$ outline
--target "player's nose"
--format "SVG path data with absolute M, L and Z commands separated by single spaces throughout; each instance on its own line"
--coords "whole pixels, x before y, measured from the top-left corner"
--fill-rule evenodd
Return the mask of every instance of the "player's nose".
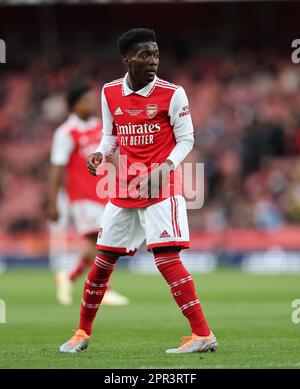
M 154 68 L 158 66 L 159 60 L 157 56 L 151 55 L 150 57 L 149 55 L 149 60 L 148 64 L 150 67 L 150 65 L 154 67 Z

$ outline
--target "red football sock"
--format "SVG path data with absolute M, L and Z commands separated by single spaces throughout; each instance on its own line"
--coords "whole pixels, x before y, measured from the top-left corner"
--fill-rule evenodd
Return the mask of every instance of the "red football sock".
M 105 293 L 109 279 L 111 274 L 114 269 L 117 259 L 111 259 L 103 255 L 98 254 L 86 278 L 84 286 L 83 297 L 81 301 L 80 323 L 78 328 L 83 330 L 89 335 L 91 334 L 93 322 L 100 305 Z
M 72 282 L 75 282 L 82 274 L 87 267 L 90 267 L 91 263 L 90 259 L 88 257 L 84 256 L 78 262 L 76 266 L 72 272 L 70 273 L 69 277 Z
M 155 262 L 159 270 L 168 283 L 171 289 L 171 292 L 176 302 L 180 308 L 184 316 L 188 319 L 193 333 L 200 336 L 209 336 L 210 330 L 208 326 L 198 298 L 192 278 L 183 265 L 180 259 L 179 253 L 175 252 L 168 252 L 168 253 L 155 254 Z

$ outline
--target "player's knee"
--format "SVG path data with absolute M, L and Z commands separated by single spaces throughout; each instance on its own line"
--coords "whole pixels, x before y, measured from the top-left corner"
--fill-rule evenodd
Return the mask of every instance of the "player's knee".
M 106 251 L 102 250 L 97 250 L 97 254 L 102 255 L 106 257 L 111 259 L 116 260 L 119 258 L 120 254 L 115 252 Z
M 177 253 L 181 250 L 178 247 L 174 246 L 171 246 L 167 247 L 161 247 L 153 248 L 152 251 L 154 255 L 162 254 L 167 252 L 168 253 Z

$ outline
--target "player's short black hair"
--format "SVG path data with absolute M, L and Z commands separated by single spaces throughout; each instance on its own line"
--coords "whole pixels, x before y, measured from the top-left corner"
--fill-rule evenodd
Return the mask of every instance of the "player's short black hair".
M 136 44 L 144 42 L 156 42 L 156 35 L 154 31 L 146 28 L 135 28 L 125 32 L 118 40 L 118 48 L 121 55 L 122 56 L 124 55 Z
M 71 110 L 79 99 L 87 92 L 91 90 L 92 88 L 91 84 L 87 83 L 75 83 L 70 85 L 68 89 L 66 98 L 69 110 L 70 109 Z

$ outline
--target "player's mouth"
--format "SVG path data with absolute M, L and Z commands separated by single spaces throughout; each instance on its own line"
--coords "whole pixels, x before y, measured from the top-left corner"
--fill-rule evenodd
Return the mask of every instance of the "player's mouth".
M 157 73 L 157 69 L 155 70 L 153 69 L 149 69 L 146 71 L 146 75 L 149 77 L 154 77 L 156 74 Z

